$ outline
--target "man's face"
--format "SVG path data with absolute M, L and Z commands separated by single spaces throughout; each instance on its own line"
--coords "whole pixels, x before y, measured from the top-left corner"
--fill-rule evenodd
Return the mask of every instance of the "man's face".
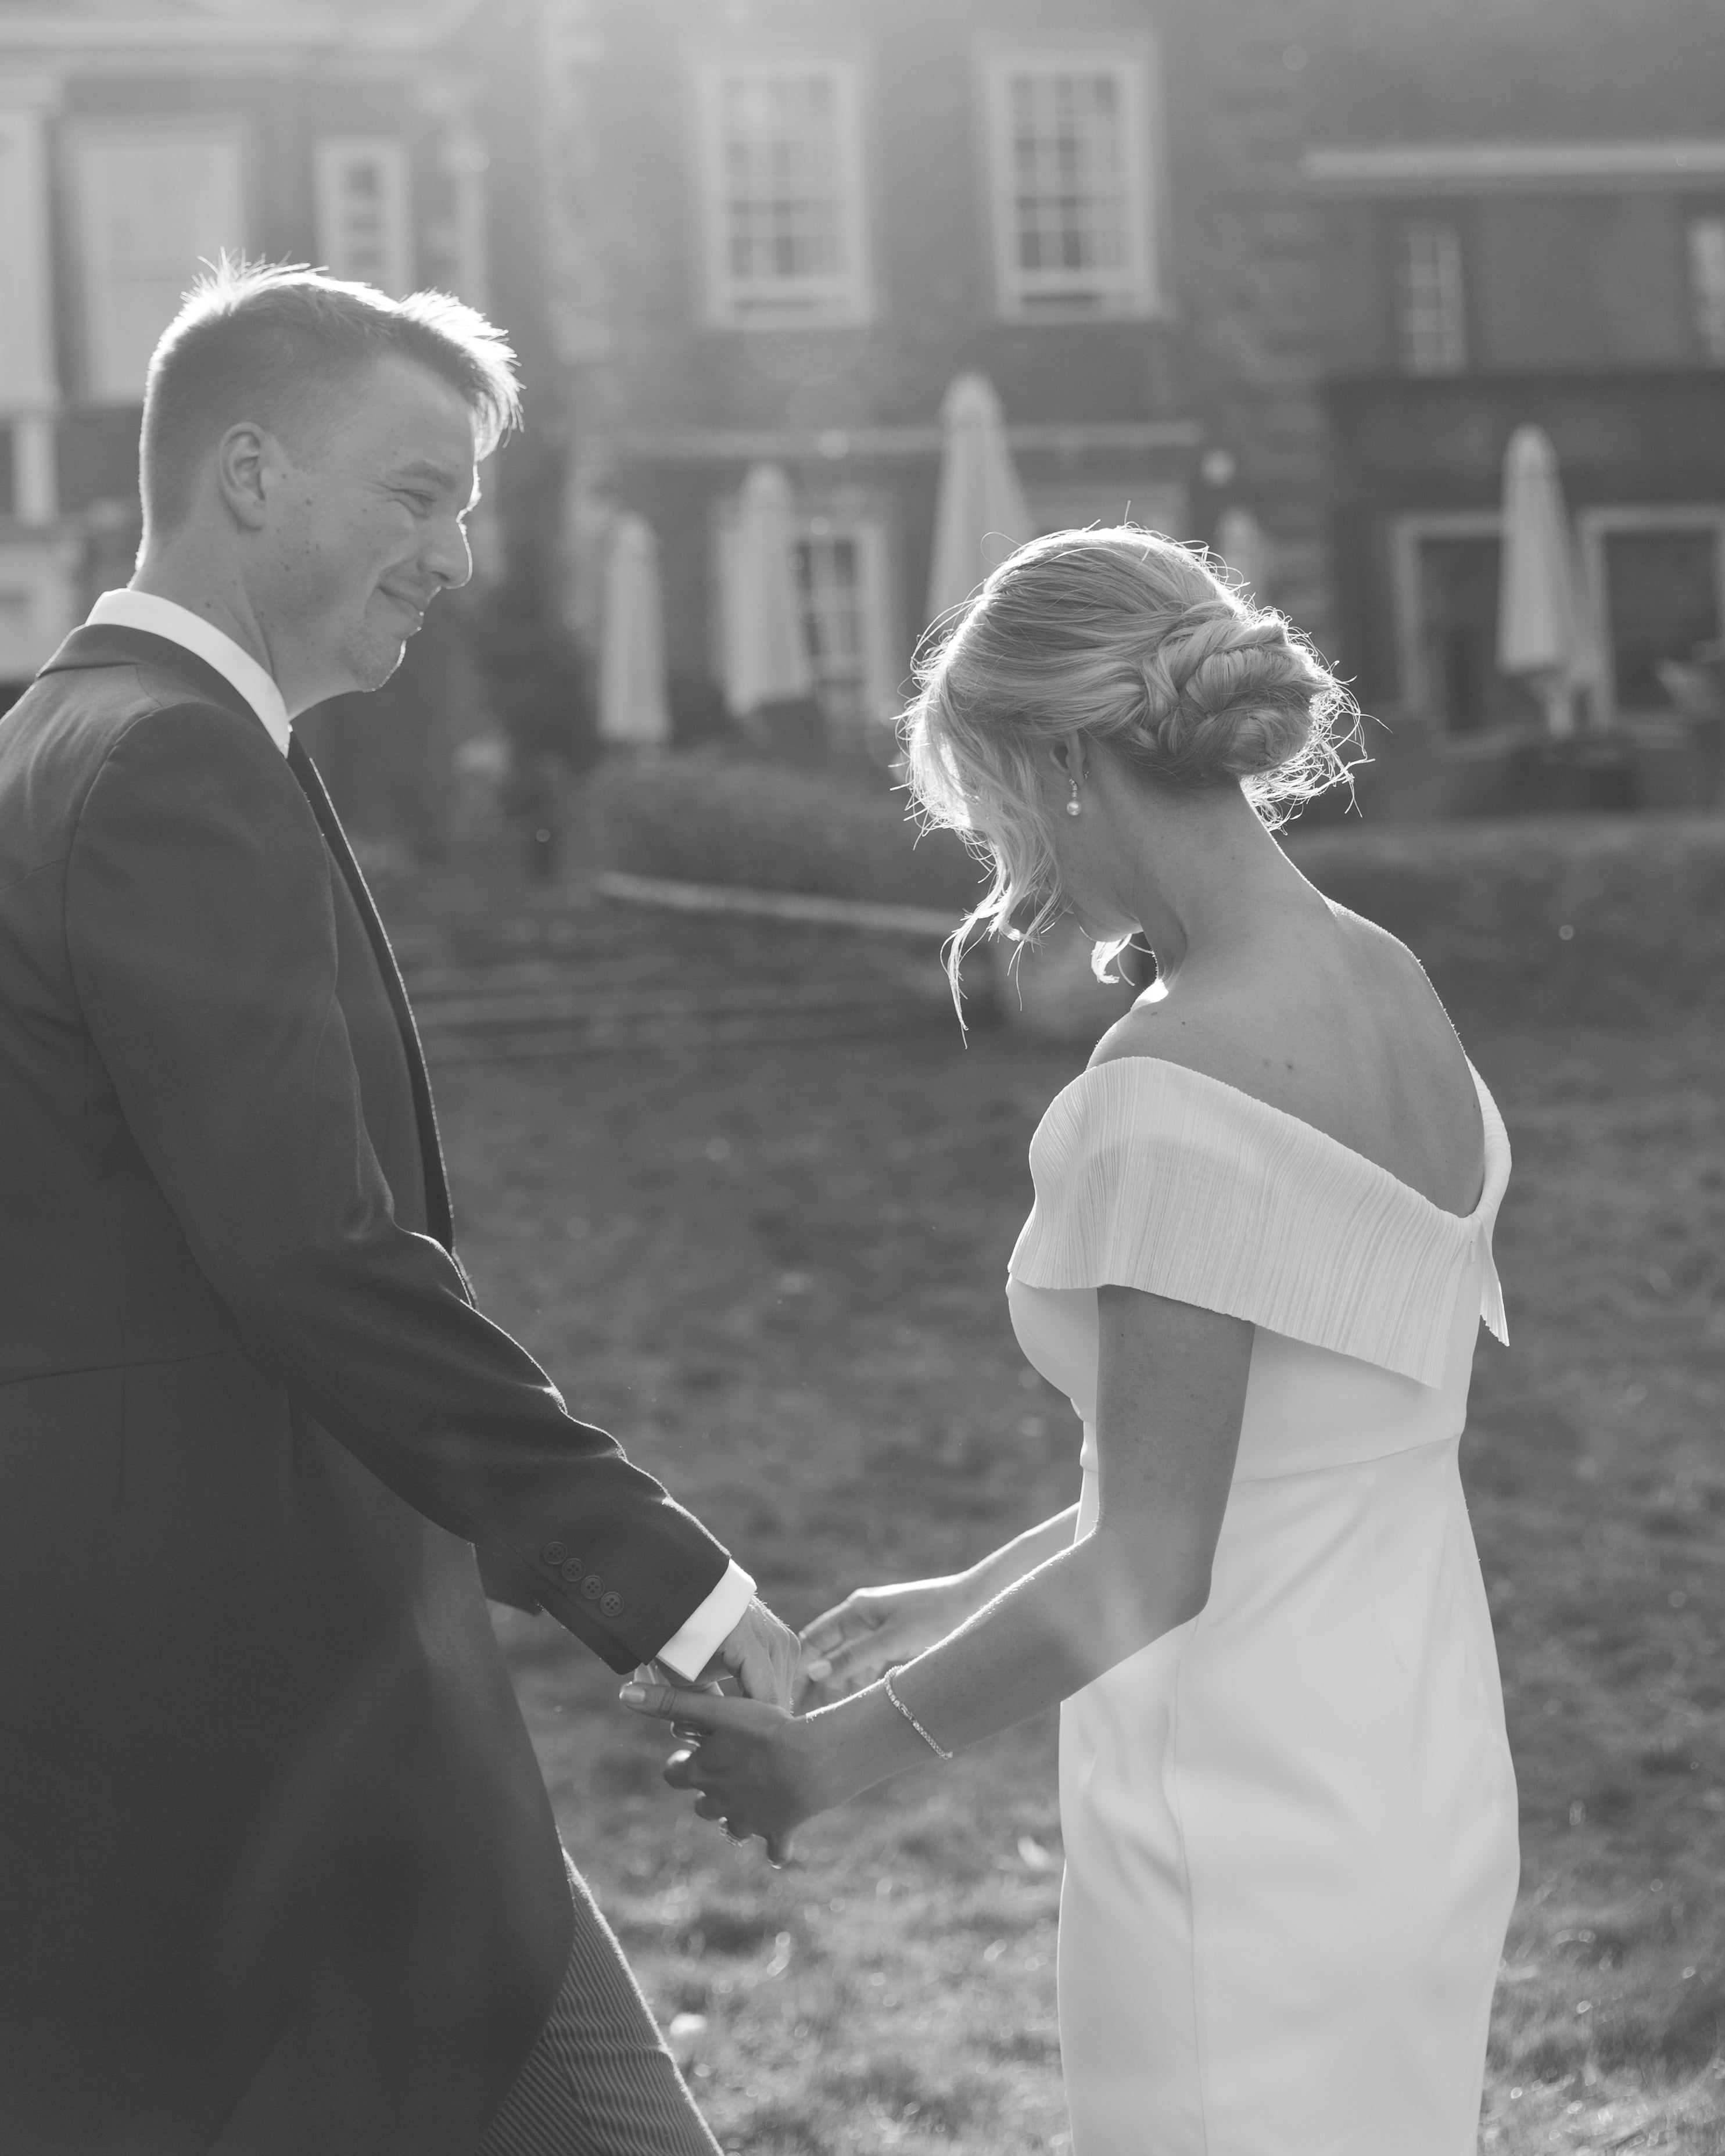
M 268 531 L 253 594 L 270 665 L 293 712 L 335 694 L 377 689 L 393 673 L 434 598 L 468 581 L 473 570 L 464 523 L 476 499 L 474 415 L 456 388 L 413 362 L 390 354 L 343 395 L 343 410 L 334 425 L 274 472 Z

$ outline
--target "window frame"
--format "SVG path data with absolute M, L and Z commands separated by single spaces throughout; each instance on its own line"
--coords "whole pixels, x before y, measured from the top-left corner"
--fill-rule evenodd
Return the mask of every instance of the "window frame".
M 1593 690 L 1599 721 L 1607 725 L 1623 716 L 1615 698 L 1616 655 L 1611 633 L 1606 547 L 1608 537 L 1624 533 L 1708 530 L 1714 533 L 1718 619 L 1725 634 L 1725 501 L 1717 503 L 1609 505 L 1584 507 L 1574 516 L 1583 581 L 1599 645 L 1601 678 Z M 1500 508 L 1403 513 L 1390 519 L 1390 558 L 1398 674 L 1404 704 L 1412 711 L 1431 711 L 1430 683 L 1425 679 L 1424 624 L 1419 567 L 1419 547 L 1428 540 L 1492 537 L 1502 542 L 1503 520 Z
M 27 682 L 41 668 L 81 618 L 76 601 L 82 547 L 78 539 L 13 531 L 0 536 L 0 682 Z
M 826 51 L 697 55 L 693 64 L 696 195 L 701 248 L 702 316 L 709 328 L 736 331 L 791 331 L 867 324 L 875 315 L 867 161 L 865 146 L 865 89 L 861 64 L 850 54 Z M 833 86 L 836 135 L 834 167 L 840 268 L 833 276 L 765 280 L 739 279 L 731 270 L 725 158 L 724 89 L 727 80 L 747 76 L 772 79 L 824 76 Z
M 1715 612 L 1721 634 L 1725 636 L 1725 501 L 1710 503 L 1616 504 L 1583 508 L 1576 517 L 1583 576 L 1599 640 L 1602 677 L 1595 690 L 1601 722 L 1610 723 L 1621 717 L 1641 716 L 1641 706 L 1628 711 L 1619 708 L 1616 695 L 1616 654 L 1612 634 L 1607 542 L 1616 536 L 1709 530 L 1714 536 Z
M 99 199 L 92 185 L 90 157 L 103 146 L 147 145 L 183 149 L 193 141 L 231 152 L 234 208 L 239 229 L 219 244 L 246 250 L 255 223 L 252 135 L 244 117 L 228 113 L 191 113 L 81 118 L 66 130 L 64 143 L 74 252 L 72 266 L 79 329 L 79 382 L 81 396 L 92 405 L 123 407 L 141 402 L 144 382 L 128 372 L 122 386 L 119 370 L 109 365 L 116 353 L 104 341 L 117 325 L 105 321 L 98 271 L 106 259 L 98 235 Z M 186 273 L 188 284 L 201 257 L 194 257 Z
M 825 704 L 816 655 L 809 645 L 799 577 L 792 565 L 814 696 L 829 740 L 836 747 L 865 744 L 869 726 L 896 714 L 909 660 L 902 634 L 890 506 L 870 490 L 809 491 L 794 480 L 793 547 L 814 538 L 850 538 L 856 541 L 864 590 L 863 619 L 864 696 L 870 714 L 857 734 L 834 727 Z M 709 570 L 708 648 L 715 679 L 727 679 L 729 619 L 727 596 L 741 496 L 739 475 L 711 497 L 708 506 Z
M 7 339 L 16 370 L 10 379 L 0 372 L 0 410 L 9 415 L 53 409 L 59 402 L 54 318 L 53 254 L 44 123 L 41 110 L 30 105 L 0 108 L 0 161 L 3 159 L 8 176 L 0 187 L 0 267 L 8 273 L 0 282 L 6 292 Z
M 392 274 L 388 280 L 365 279 L 393 298 L 400 299 L 414 289 L 416 262 L 412 148 L 400 135 L 339 133 L 318 136 L 312 144 L 314 215 L 318 260 L 339 279 L 357 279 L 360 273 L 331 245 L 341 217 L 341 184 L 344 171 L 357 158 L 375 160 L 387 177 L 379 200 L 384 239 L 381 251 Z
M 865 746 L 871 729 L 889 724 L 901 702 L 899 690 L 904 669 L 897 663 L 888 531 L 884 516 L 871 505 L 844 502 L 818 504 L 799 505 L 794 543 L 799 547 L 818 541 L 850 540 L 856 548 L 861 629 L 861 692 L 865 711 L 861 726 L 853 729 L 836 721 L 826 705 L 818 657 L 811 644 L 809 657 L 829 742 L 835 747 Z
M 1392 337 L 1399 375 L 1414 380 L 1449 378 L 1467 372 L 1470 364 L 1470 315 L 1467 285 L 1467 234 L 1460 218 L 1435 211 L 1417 211 L 1395 218 L 1391 235 Z M 1412 243 L 1421 234 L 1448 241 L 1450 274 L 1446 282 L 1445 297 L 1453 303 L 1454 321 L 1444 323 L 1445 350 L 1440 360 L 1432 364 L 1418 364 L 1413 352 L 1409 323 Z
M 1684 249 L 1691 331 L 1702 365 L 1725 367 L 1725 204 L 1690 213 L 1685 220 Z M 1699 274 L 1702 249 L 1697 241 L 1703 232 L 1716 235 L 1720 259 L 1721 281 L 1717 293 L 1707 291 Z
M 1171 311 L 1163 277 L 1164 133 L 1159 43 L 1153 36 L 1128 38 L 1028 40 L 989 46 L 979 58 L 984 177 L 995 311 L 1001 319 L 1019 323 L 1106 323 L 1156 318 Z M 1019 263 L 1011 85 L 1018 74 L 1080 74 L 1111 72 L 1122 90 L 1125 259 L 1121 268 L 1093 282 L 1095 300 L 1076 289 L 1075 273 L 1025 271 Z
M 1504 521 L 1501 508 L 1422 511 L 1395 515 L 1389 521 L 1391 586 L 1398 678 L 1404 709 L 1435 718 L 1438 716 L 1425 663 L 1426 640 L 1420 562 L 1420 547 L 1428 541 L 1493 539 L 1502 545 Z

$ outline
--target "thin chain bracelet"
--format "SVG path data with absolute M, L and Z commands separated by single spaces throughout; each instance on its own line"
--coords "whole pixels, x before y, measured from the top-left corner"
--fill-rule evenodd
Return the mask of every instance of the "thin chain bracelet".
M 897 1695 L 892 1685 L 892 1676 L 901 1664 L 886 1671 L 883 1677 L 884 1690 L 890 1701 L 916 1732 L 942 1761 L 949 1762 L 954 1756 L 953 1753 L 941 1746 Z

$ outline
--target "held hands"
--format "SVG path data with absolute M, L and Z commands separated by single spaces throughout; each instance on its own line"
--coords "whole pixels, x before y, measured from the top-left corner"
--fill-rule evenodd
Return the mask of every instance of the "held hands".
M 796 1827 L 875 1779 L 872 1770 L 858 1774 L 834 1723 L 849 1715 L 830 1708 L 801 1720 L 788 1712 L 793 1684 L 842 1697 L 863 1691 L 888 1670 L 912 1659 L 964 1622 L 986 1597 L 967 1574 L 859 1590 L 806 1628 L 800 1677 L 796 1670 L 797 1640 L 763 1606 L 755 1602 L 695 1687 L 671 1683 L 660 1665 L 639 1672 L 619 1695 L 631 1711 L 668 1722 L 680 1743 L 664 1770 L 669 1785 L 697 1791 L 696 1815 L 720 1823 L 736 1842 L 760 1835 L 775 1866 L 788 1861 Z M 713 1681 L 729 1671 L 741 1681 L 748 1697 L 726 1697 Z
M 974 1614 L 975 1599 L 964 1574 L 860 1589 L 806 1626 L 802 1636 L 803 1656 L 800 1675 L 803 1684 L 843 1697 L 876 1681 L 888 1670 L 912 1660 Z
M 811 1748 L 803 1738 L 809 1725 L 795 1720 L 783 1706 L 760 1699 L 729 1697 L 714 1692 L 660 1686 L 637 1678 L 620 1688 L 620 1702 L 636 1712 L 667 1720 L 684 1743 L 668 1761 L 664 1778 L 673 1788 L 697 1789 L 697 1815 L 721 1823 L 731 1839 L 740 1843 L 758 1833 L 766 1841 L 768 1859 L 777 1866 L 788 1859 L 793 1830 L 828 1803 L 816 1787 Z
M 701 1673 L 698 1682 L 706 1686 L 729 1674 L 734 1676 L 748 1700 L 770 1702 L 781 1708 L 788 1708 L 798 1669 L 799 1644 L 796 1635 L 757 1599 L 752 1599 L 737 1625 L 721 1643 L 713 1660 Z

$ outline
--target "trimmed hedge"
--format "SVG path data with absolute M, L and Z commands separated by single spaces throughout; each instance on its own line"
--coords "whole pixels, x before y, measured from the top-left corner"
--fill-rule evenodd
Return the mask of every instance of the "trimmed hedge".
M 1290 853 L 1325 894 L 1383 926 L 1415 951 L 1445 998 L 1460 1011 L 1487 1006 L 1511 1014 L 1615 1022 L 1682 1010 L 1725 1014 L 1725 818 L 1630 813 L 1425 824 L 1293 836 Z
M 920 839 L 905 815 L 905 795 L 888 790 L 885 774 L 870 770 L 841 778 L 773 762 L 698 752 L 639 764 L 609 763 L 594 780 L 588 797 L 604 865 L 614 870 L 688 881 L 951 909 L 955 916 L 973 904 L 983 880 L 978 865 L 954 834 L 941 831 Z
M 1642 814 L 1346 825 L 1287 835 L 1290 854 L 1326 894 L 1387 928 L 1412 947 L 1458 1012 L 1491 1007 L 1527 1015 L 1614 1019 L 1681 1009 L 1725 1013 L 1725 817 Z M 608 866 L 649 875 L 963 910 L 979 887 L 979 870 L 951 833 L 917 838 L 880 779 L 845 779 L 771 763 L 693 755 L 602 771 L 592 786 L 593 819 Z

